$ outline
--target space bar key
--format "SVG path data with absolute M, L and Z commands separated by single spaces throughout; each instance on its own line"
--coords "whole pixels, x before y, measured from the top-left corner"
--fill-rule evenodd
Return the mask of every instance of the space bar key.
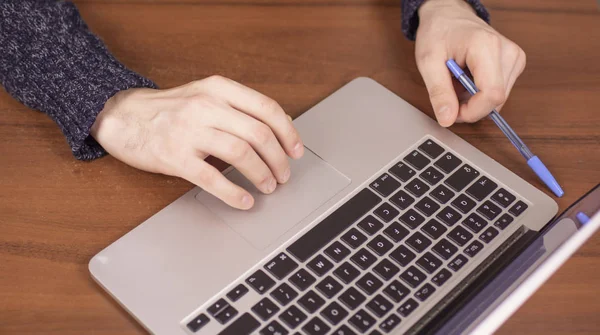
M 250 334 L 260 326 L 260 324 L 250 313 L 245 313 L 217 335 L 245 335 Z
M 378 204 L 382 199 L 366 187 L 358 193 L 315 226 L 288 247 L 287 250 L 295 257 L 302 262 L 304 262 L 335 238 Z

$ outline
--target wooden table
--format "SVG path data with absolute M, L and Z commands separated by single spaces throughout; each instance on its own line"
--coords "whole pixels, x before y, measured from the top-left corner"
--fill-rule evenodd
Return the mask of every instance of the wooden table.
M 257 89 L 278 100 L 290 115 L 297 116 L 356 76 L 370 76 L 433 117 L 424 85 L 416 69 L 412 43 L 405 40 L 400 31 L 400 0 L 222 0 L 218 1 L 164 0 L 148 2 L 140 0 L 77 1 L 83 17 L 122 62 L 167 88 L 218 73 Z M 93 255 L 193 187 L 180 179 L 141 172 L 108 157 L 89 163 L 74 160 L 59 129 L 44 115 L 27 109 L 2 91 L 0 97 L 0 334 L 141 334 L 145 331 L 91 280 L 86 264 Z M 600 180 L 600 16 L 594 0 L 488 0 L 494 26 L 525 49 L 529 62 L 503 111 L 507 120 L 552 170 L 564 187 L 566 194 L 559 202 L 561 211 Z M 595 236 L 501 329 L 500 334 L 600 334 L 600 236 Z M 544 189 L 516 151 L 489 120 L 473 125 L 457 125 L 450 129 L 539 188 Z

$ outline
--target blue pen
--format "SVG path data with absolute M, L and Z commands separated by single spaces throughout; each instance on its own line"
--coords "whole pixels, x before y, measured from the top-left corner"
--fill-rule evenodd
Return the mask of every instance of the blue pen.
M 550 189 L 557 197 L 562 197 L 564 192 L 554 177 L 538 157 L 534 155 L 531 151 L 494 108 L 489 115 L 490 117 L 496 124 L 527 161 L 529 166 Z M 464 72 L 452 58 L 445 63 L 453 74 L 472 96 L 479 91 L 473 82 Z

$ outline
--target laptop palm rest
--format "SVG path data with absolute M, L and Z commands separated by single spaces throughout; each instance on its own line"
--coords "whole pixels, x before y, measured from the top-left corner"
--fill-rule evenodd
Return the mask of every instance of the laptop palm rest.
M 255 203 L 252 209 L 245 211 L 232 208 L 220 200 L 208 193 L 203 191 L 196 195 L 196 199 L 202 203 L 226 224 L 256 248 L 262 250 L 268 246 L 351 183 L 350 179 L 309 150 L 305 150 L 304 156 L 298 160 L 290 160 L 291 172 L 291 179 L 285 184 L 279 185 L 272 194 L 266 195 L 257 190 L 238 170 L 231 170 L 225 177 L 249 191 L 255 199 Z

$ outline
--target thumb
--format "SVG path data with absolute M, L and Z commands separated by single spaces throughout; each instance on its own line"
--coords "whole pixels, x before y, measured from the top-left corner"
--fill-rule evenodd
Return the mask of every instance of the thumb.
M 454 89 L 450 72 L 446 67 L 445 62 L 445 57 L 436 57 L 432 56 L 421 60 L 417 60 L 418 69 L 422 76 L 429 94 L 430 100 L 439 124 L 445 127 L 451 126 L 456 120 L 458 113 L 458 100 Z

